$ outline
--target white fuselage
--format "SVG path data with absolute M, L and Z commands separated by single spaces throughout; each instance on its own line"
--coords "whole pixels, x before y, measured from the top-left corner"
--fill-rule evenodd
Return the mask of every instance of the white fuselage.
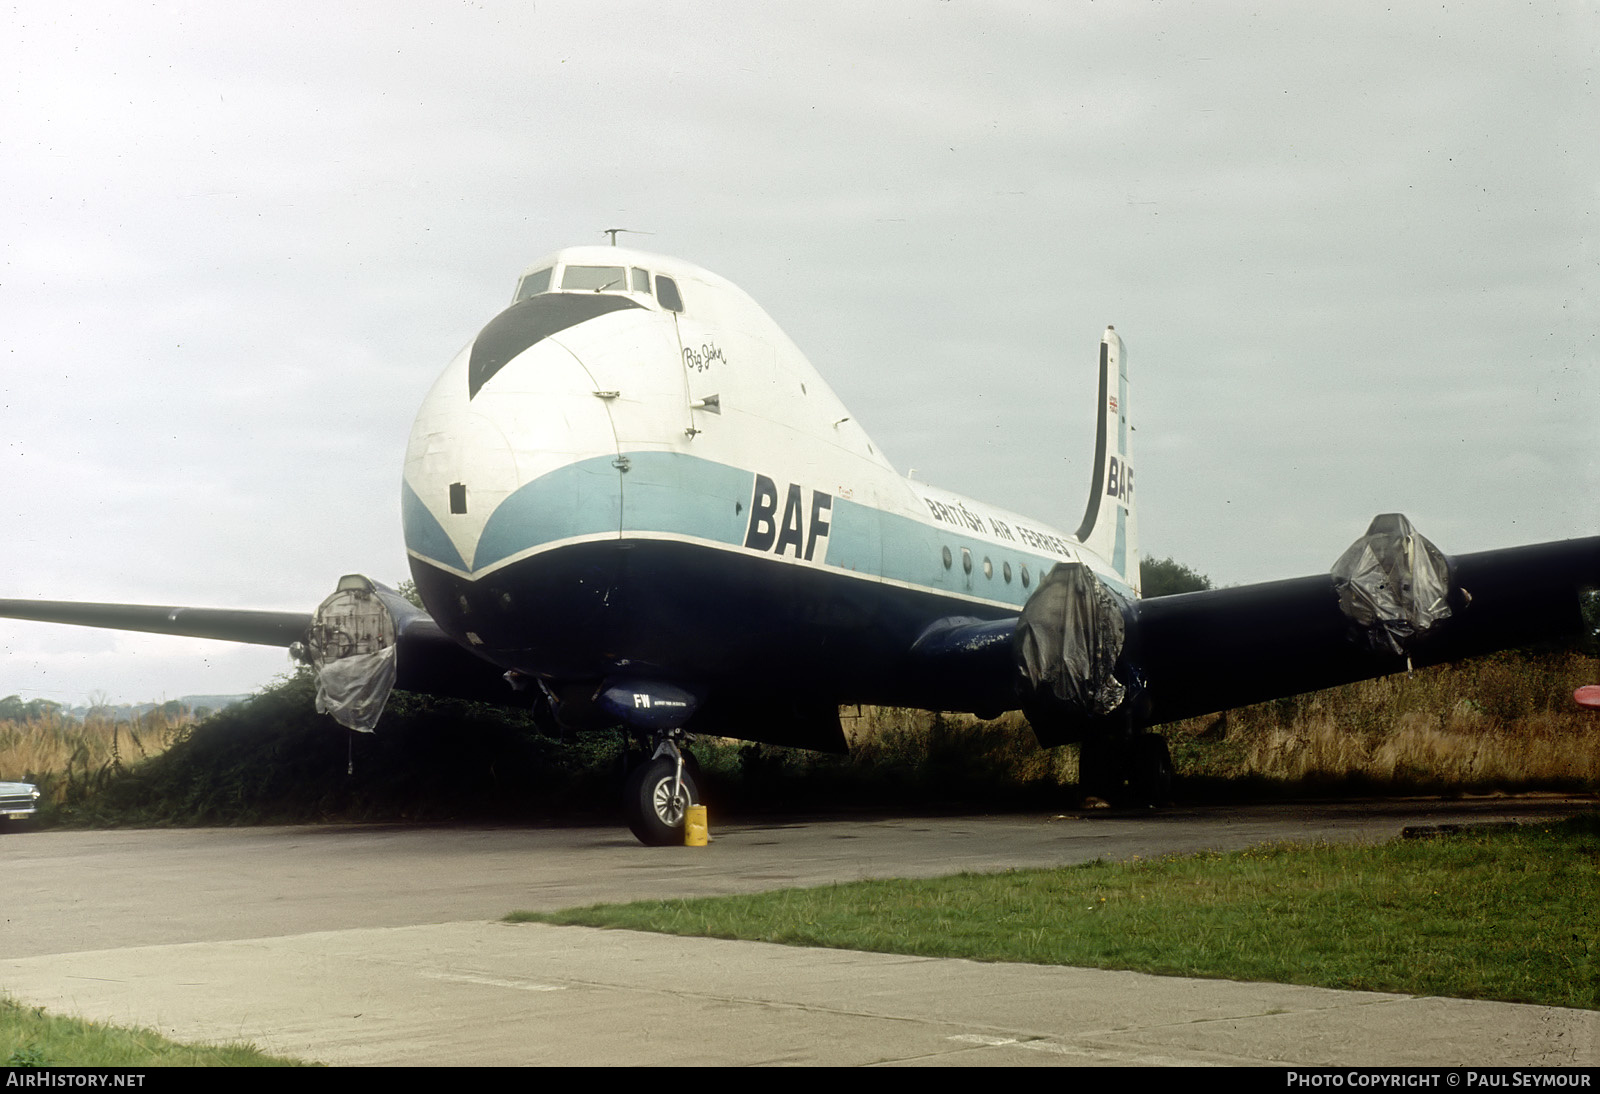
M 702 641 L 733 606 L 774 610 L 752 586 L 769 580 L 790 602 L 828 585 L 828 597 L 867 604 L 893 589 L 893 607 L 851 615 L 841 626 L 884 629 L 883 641 L 904 644 L 912 615 L 995 617 L 1017 613 L 1042 574 L 1059 561 L 1084 561 L 1112 588 L 1133 597 L 1135 585 L 1073 537 L 1040 522 L 899 476 L 796 346 L 743 291 L 711 273 L 677 260 L 616 247 L 567 248 L 529 269 L 516 302 L 446 367 L 416 416 L 403 477 L 407 548 L 428 609 L 447 631 L 510 669 L 554 679 L 577 672 L 580 658 L 556 652 L 558 627 L 584 616 L 597 628 L 581 656 L 601 658 L 595 677 L 640 664 L 679 678 L 715 677 L 740 658 L 728 648 L 713 650 L 703 671 L 692 665 L 661 666 L 664 651 Z M 563 600 L 530 575 L 561 558 L 551 572 L 585 587 Z M 787 602 L 769 624 L 792 630 L 810 618 L 807 605 Z M 636 573 L 609 560 L 643 547 L 654 562 Z M 636 622 L 601 617 L 644 611 L 654 631 L 645 639 Z M 638 587 L 644 575 L 663 585 L 697 581 L 696 590 Z

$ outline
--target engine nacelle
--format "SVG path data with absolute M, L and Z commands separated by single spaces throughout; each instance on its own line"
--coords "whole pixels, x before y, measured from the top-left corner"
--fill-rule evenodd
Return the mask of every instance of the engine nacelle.
M 1014 633 L 1013 652 L 1021 678 L 1022 708 L 1041 743 L 1046 746 L 1077 741 L 1094 731 L 1131 730 L 1129 715 L 1130 691 L 1137 691 L 1136 673 L 1125 656 L 1131 616 L 1130 607 L 1083 563 L 1060 563 L 1051 569 L 1025 604 Z
M 1401 514 L 1383 514 L 1374 518 L 1364 536 L 1353 543 L 1331 568 L 1341 613 L 1349 623 L 1351 640 L 1381 654 L 1410 656 L 1452 616 L 1451 600 L 1456 594 L 1453 568 L 1448 558 Z
M 352 730 L 371 733 L 379 718 L 397 678 L 397 634 L 405 619 L 423 614 L 399 593 L 360 574 L 342 576 L 335 591 L 321 603 L 314 614 L 307 640 L 306 654 L 317 674 L 316 708 Z

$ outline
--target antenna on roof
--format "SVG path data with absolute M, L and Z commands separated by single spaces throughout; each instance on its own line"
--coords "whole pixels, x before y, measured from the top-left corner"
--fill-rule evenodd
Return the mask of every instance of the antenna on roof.
M 603 229 L 601 233 L 610 235 L 610 243 L 613 247 L 617 245 L 617 234 L 625 232 L 632 234 L 655 234 L 647 231 L 619 227 Z

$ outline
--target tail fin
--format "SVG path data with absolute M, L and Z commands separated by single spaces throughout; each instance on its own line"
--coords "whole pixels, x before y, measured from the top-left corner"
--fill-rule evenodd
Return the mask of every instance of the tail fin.
M 1122 341 L 1113 328 L 1108 326 L 1100 344 L 1099 408 L 1091 489 L 1082 523 L 1075 536 L 1089 550 L 1107 562 L 1137 594 L 1139 590 L 1139 565 L 1134 499 L 1134 478 L 1130 460 L 1130 433 L 1126 357 Z

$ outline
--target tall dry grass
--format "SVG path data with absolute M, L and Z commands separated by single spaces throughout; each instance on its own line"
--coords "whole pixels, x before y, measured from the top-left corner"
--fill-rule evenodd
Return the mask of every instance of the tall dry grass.
M 1600 787 L 1600 714 L 1577 707 L 1571 695 L 1578 686 L 1600 681 L 1600 660 L 1575 653 L 1509 653 L 1372 680 L 1159 727 L 1169 738 L 1177 775 L 1195 780 L 1344 784 L 1419 790 Z M 1018 713 L 987 722 L 963 715 L 934 715 L 909 709 L 845 708 L 843 720 L 854 757 L 874 759 L 894 754 L 921 763 L 943 752 L 951 761 L 1007 770 L 1017 782 L 1071 784 L 1077 780 L 1076 749 L 1041 749 Z
M 1180 774 L 1228 779 L 1259 778 L 1289 782 L 1346 781 L 1412 785 L 1422 789 L 1600 786 L 1600 717 L 1575 705 L 1571 695 L 1578 686 L 1600 680 L 1600 662 L 1576 653 L 1534 654 L 1507 652 L 1477 660 L 1435 667 L 1276 701 L 1166 727 Z
M 116 719 L 94 710 L 81 721 L 56 711 L 21 719 L 0 719 L 0 778 L 33 782 L 42 789 L 47 807 L 77 799 L 122 771 L 162 753 L 174 745 L 194 720 L 186 711 L 175 715 L 158 707 L 135 719 Z

